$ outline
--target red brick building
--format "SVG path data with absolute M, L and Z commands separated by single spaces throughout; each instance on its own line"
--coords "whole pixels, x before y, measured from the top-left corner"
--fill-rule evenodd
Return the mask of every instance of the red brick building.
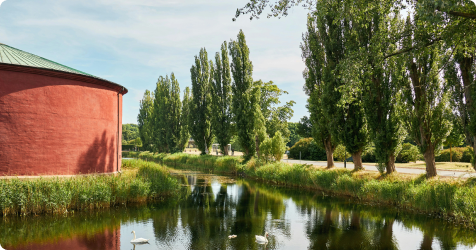
M 43 175 L 47 174 L 60 175 L 86 173 L 120 172 L 121 162 L 122 107 L 122 96 L 127 93 L 127 89 L 117 84 L 65 66 L 35 55 L 13 48 L 4 44 L 0 44 L 0 175 Z

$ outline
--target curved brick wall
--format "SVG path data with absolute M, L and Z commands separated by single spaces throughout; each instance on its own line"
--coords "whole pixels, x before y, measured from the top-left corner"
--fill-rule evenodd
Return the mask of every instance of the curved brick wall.
M 122 133 L 122 95 L 127 92 L 124 88 L 99 79 L 62 72 L 17 66 L 10 66 L 0 65 L 0 175 L 61 175 L 99 172 L 99 173 L 120 171 L 121 157 L 121 145 L 118 138 Z

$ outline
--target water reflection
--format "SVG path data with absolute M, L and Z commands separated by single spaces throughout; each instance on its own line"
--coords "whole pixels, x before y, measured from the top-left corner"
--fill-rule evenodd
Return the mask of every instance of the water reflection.
M 155 249 L 405 249 L 469 249 L 476 244 L 476 232 L 421 215 L 402 213 L 391 207 L 375 207 L 363 204 L 358 204 L 351 200 L 331 197 L 302 190 L 275 187 L 266 184 L 240 180 L 235 183 L 214 178 L 209 175 L 184 175 L 180 177 L 184 187 L 185 198 L 179 201 L 175 200 L 143 206 L 113 209 L 108 211 L 89 213 L 78 213 L 68 216 L 46 216 L 19 218 L 6 218 L 0 225 L 0 244 L 7 249 L 134 249 L 140 250 Z M 150 239 L 150 244 L 137 246 L 130 244 L 132 230 L 135 230 L 138 236 Z M 262 235 L 269 231 L 268 244 L 262 245 L 256 242 L 255 235 Z M 238 235 L 229 240 L 228 235 Z

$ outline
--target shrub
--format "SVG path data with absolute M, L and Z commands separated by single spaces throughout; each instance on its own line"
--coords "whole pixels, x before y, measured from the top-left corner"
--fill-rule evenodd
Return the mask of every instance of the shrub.
M 284 154 L 286 149 L 286 145 L 282 137 L 282 135 L 280 131 L 277 131 L 272 139 L 272 153 L 276 161 L 280 161 L 282 158 L 283 154 Z
M 268 162 L 268 160 L 272 160 L 272 141 L 270 138 L 266 138 L 261 144 L 259 148 L 260 149 L 259 154 L 260 152 L 260 157 L 265 159 L 266 162 Z
M 351 156 L 347 151 L 346 153 L 346 148 L 342 145 L 338 145 L 335 150 L 333 156 L 334 156 L 334 160 L 339 161 L 343 161 Z
M 313 139 L 314 138 L 304 138 L 300 140 L 294 145 L 294 146 L 289 149 L 290 153 L 289 154 L 290 158 L 299 159 L 299 154 L 301 151 L 301 159 L 306 160 L 319 160 L 324 161 L 327 159 L 325 150 L 320 147 L 319 146 Z
M 396 162 L 399 163 L 405 163 L 412 162 L 416 162 L 420 153 L 419 152 L 418 147 L 409 143 L 404 143 L 402 147 L 402 149 L 399 154 L 396 158 Z
M 375 147 L 368 147 L 362 154 L 362 162 L 371 163 L 376 163 L 377 161 L 375 154 Z

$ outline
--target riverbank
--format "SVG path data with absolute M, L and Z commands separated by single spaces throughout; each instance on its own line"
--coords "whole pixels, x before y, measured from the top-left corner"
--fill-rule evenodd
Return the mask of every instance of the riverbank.
M 123 205 L 167 197 L 176 194 L 180 187 L 177 180 L 171 177 L 165 168 L 154 162 L 136 161 L 127 162 L 123 164 L 124 173 L 113 175 L 94 175 L 65 178 L 58 177 L 52 178 L 26 179 L 13 178 L 0 180 L 0 211 L 2 216 L 13 215 L 46 214 L 65 214 L 80 210 L 89 210 L 105 208 L 117 205 Z
M 154 154 L 146 152 L 139 153 L 134 152 L 124 157 L 134 157 L 163 164 L 170 167 L 216 173 L 241 174 L 246 177 L 285 186 L 292 186 L 322 191 L 342 196 L 347 196 L 368 202 L 394 206 L 405 210 L 423 213 L 453 221 L 474 228 L 476 224 L 476 180 L 472 178 L 465 180 L 447 178 L 443 179 L 434 178 L 428 180 L 422 175 L 413 177 L 396 173 L 388 176 L 376 173 L 358 172 L 342 169 L 322 169 L 303 164 L 296 164 L 290 165 L 282 162 L 276 163 L 262 164 L 253 159 L 244 164 L 238 159 L 234 157 L 227 157 L 199 156 L 184 154 Z

